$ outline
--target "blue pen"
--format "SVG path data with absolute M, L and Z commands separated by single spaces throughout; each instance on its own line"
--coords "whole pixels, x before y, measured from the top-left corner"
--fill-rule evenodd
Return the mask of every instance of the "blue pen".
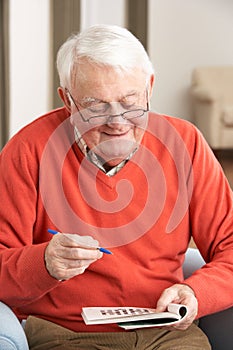
M 97 247 L 98 250 L 104 253 L 108 254 L 112 254 L 112 252 L 106 249 L 101 247 Z M 47 230 L 47 231 L 52 234 L 55 234 L 60 233 L 58 231 L 50 229 Z

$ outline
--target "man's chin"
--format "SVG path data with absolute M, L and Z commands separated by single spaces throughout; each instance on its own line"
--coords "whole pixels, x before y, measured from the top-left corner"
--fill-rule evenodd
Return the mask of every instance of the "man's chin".
M 129 152 L 121 154 L 118 153 L 118 154 L 108 152 L 107 154 L 102 152 L 98 154 L 105 162 L 107 164 L 111 166 L 113 166 L 117 165 L 128 157 L 131 152 L 129 150 Z
M 128 140 L 124 140 L 124 142 L 112 142 L 110 141 L 99 144 L 96 148 L 96 152 L 100 154 L 108 163 L 115 160 L 115 159 L 119 160 L 120 159 L 122 160 L 128 157 L 129 154 L 133 152 L 138 146 L 138 144 L 134 141 Z
M 125 152 L 112 152 L 111 148 L 107 151 L 103 152 L 98 152 L 98 154 L 104 161 L 105 159 L 106 164 L 113 166 L 117 165 L 124 160 L 128 158 L 131 153 L 136 149 L 136 145 L 134 148 L 130 148 L 126 150 L 123 151 Z

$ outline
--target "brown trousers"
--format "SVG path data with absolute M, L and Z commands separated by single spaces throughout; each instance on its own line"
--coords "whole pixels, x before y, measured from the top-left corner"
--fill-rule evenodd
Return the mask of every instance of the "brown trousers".
M 140 329 L 132 331 L 115 333 L 91 333 L 87 332 L 77 333 L 50 322 L 31 316 L 26 320 L 25 331 L 29 344 L 29 348 L 32 350 L 47 350 L 51 349 L 68 350 L 74 349 L 85 350 L 129 350 L 133 349 L 142 350 L 153 350 L 157 349 L 162 350 L 210 350 L 211 348 L 207 338 L 201 330 L 194 323 L 186 331 L 169 331 L 167 330 L 154 328 Z

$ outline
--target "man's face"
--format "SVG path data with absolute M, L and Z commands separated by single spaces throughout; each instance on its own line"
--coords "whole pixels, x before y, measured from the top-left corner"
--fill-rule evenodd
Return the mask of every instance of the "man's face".
M 114 117 L 103 118 L 103 123 L 97 125 L 84 122 L 73 103 L 71 109 L 73 125 L 76 125 L 88 147 L 104 159 L 109 166 L 114 166 L 118 164 L 130 154 L 137 146 L 141 142 L 147 123 L 147 112 L 142 117 L 129 120 L 126 120 L 117 115 L 131 109 L 136 109 L 141 108 L 145 110 L 147 106 L 148 93 L 150 94 L 151 87 L 147 90 L 145 74 L 140 70 L 135 70 L 133 74 L 123 74 L 115 71 L 111 68 L 107 67 L 102 67 L 85 62 L 76 75 L 75 80 L 71 85 L 75 87 L 70 92 L 84 119 L 88 119 L 90 116 L 107 115 Z M 153 80 L 151 79 L 152 86 Z

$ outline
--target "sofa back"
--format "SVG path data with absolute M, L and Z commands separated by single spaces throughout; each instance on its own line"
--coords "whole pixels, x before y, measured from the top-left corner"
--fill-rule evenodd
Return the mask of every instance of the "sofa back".
M 222 103 L 229 105 L 233 104 L 233 66 L 218 66 L 198 67 L 194 69 L 192 77 L 192 86 L 199 86 L 205 88 L 213 94 L 216 98 L 220 98 Z

